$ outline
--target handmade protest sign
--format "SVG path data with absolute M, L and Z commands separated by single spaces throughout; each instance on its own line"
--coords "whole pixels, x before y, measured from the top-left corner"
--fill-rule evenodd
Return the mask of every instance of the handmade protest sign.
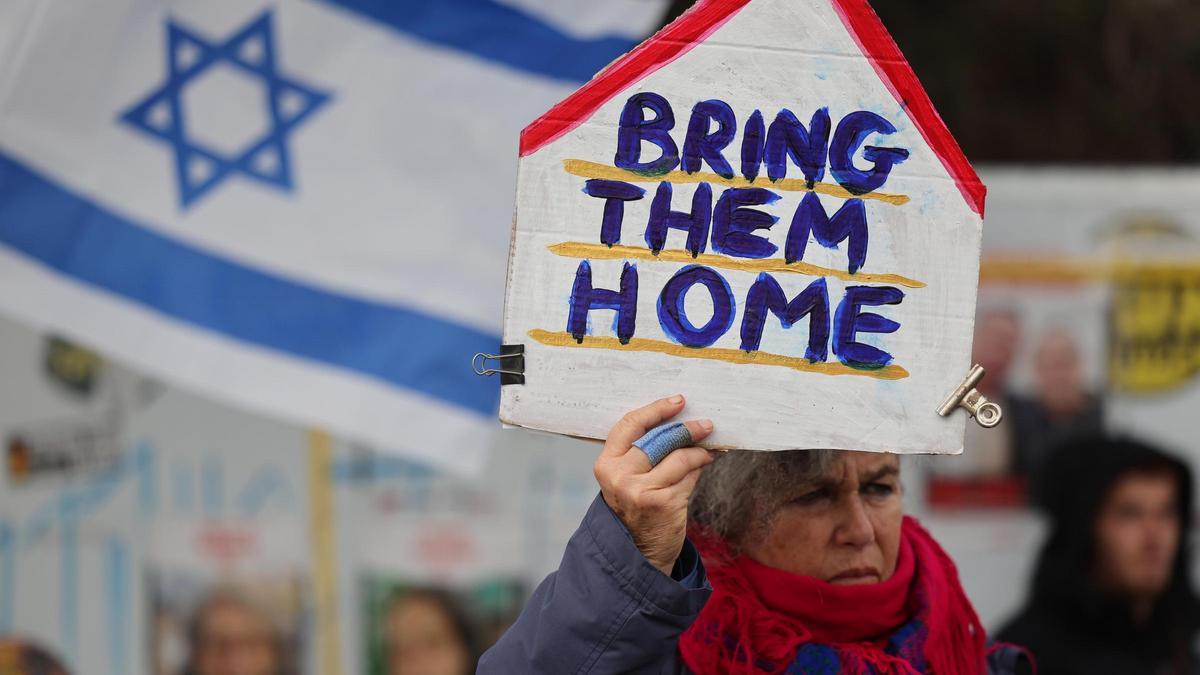
M 504 344 L 524 351 L 524 377 L 503 385 L 500 418 L 508 424 L 600 439 L 625 410 L 679 391 L 688 396 L 686 415 L 713 418 L 712 446 L 758 449 L 825 448 L 934 453 L 960 452 L 966 415 L 938 416 L 935 409 L 968 372 L 985 190 L 884 28 L 864 0 L 707 0 L 617 62 L 523 131 L 504 325 Z

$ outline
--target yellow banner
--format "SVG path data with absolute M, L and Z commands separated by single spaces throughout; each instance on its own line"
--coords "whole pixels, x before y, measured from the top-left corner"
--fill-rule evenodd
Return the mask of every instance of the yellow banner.
M 1131 393 L 1158 393 L 1178 388 L 1192 379 L 1200 369 L 1200 264 L 1149 263 L 1120 265 L 1114 269 L 1112 306 L 1110 317 L 1109 382 L 1113 390 Z

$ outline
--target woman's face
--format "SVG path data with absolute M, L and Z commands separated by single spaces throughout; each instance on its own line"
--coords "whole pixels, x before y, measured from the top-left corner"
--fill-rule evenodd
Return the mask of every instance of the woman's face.
M 745 553 L 762 564 L 796 574 L 814 577 L 835 584 L 875 584 L 888 579 L 895 571 L 903 517 L 898 456 L 891 454 L 843 451 L 837 455 L 825 478 L 797 490 L 797 496 L 778 510 L 771 519 L 766 537 L 746 548 Z
M 469 671 L 469 654 L 446 611 L 435 600 L 419 595 L 404 597 L 392 606 L 387 616 L 386 633 L 388 668 L 389 675 L 463 675 Z
M 1130 473 L 1119 479 L 1110 491 L 1097 518 L 1095 530 L 1099 578 L 1106 588 L 1139 598 L 1154 598 L 1164 591 L 1170 582 L 1181 537 L 1177 482 L 1175 476 L 1165 472 Z
M 204 608 L 193 661 L 193 670 L 200 675 L 271 675 L 279 671 L 279 655 L 271 626 L 267 620 L 242 603 L 232 600 L 219 600 Z

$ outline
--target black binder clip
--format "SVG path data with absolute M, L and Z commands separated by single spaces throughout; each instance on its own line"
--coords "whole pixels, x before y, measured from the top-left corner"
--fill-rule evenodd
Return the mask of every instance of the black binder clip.
M 478 376 L 488 376 L 499 374 L 501 378 L 501 385 L 525 384 L 525 375 L 524 344 L 515 344 L 513 345 L 502 345 L 499 355 L 476 353 L 472 359 L 472 369 Z M 489 367 L 488 361 L 498 361 L 498 367 Z

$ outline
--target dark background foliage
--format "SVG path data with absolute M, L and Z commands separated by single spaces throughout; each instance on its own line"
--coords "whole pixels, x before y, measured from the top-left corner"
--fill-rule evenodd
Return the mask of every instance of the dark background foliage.
M 946 122 L 972 162 L 1141 163 L 1200 162 L 1200 0 L 875 0 L 872 4 L 910 62 Z M 665 20 L 672 20 L 693 4 L 692 0 L 674 0 Z

